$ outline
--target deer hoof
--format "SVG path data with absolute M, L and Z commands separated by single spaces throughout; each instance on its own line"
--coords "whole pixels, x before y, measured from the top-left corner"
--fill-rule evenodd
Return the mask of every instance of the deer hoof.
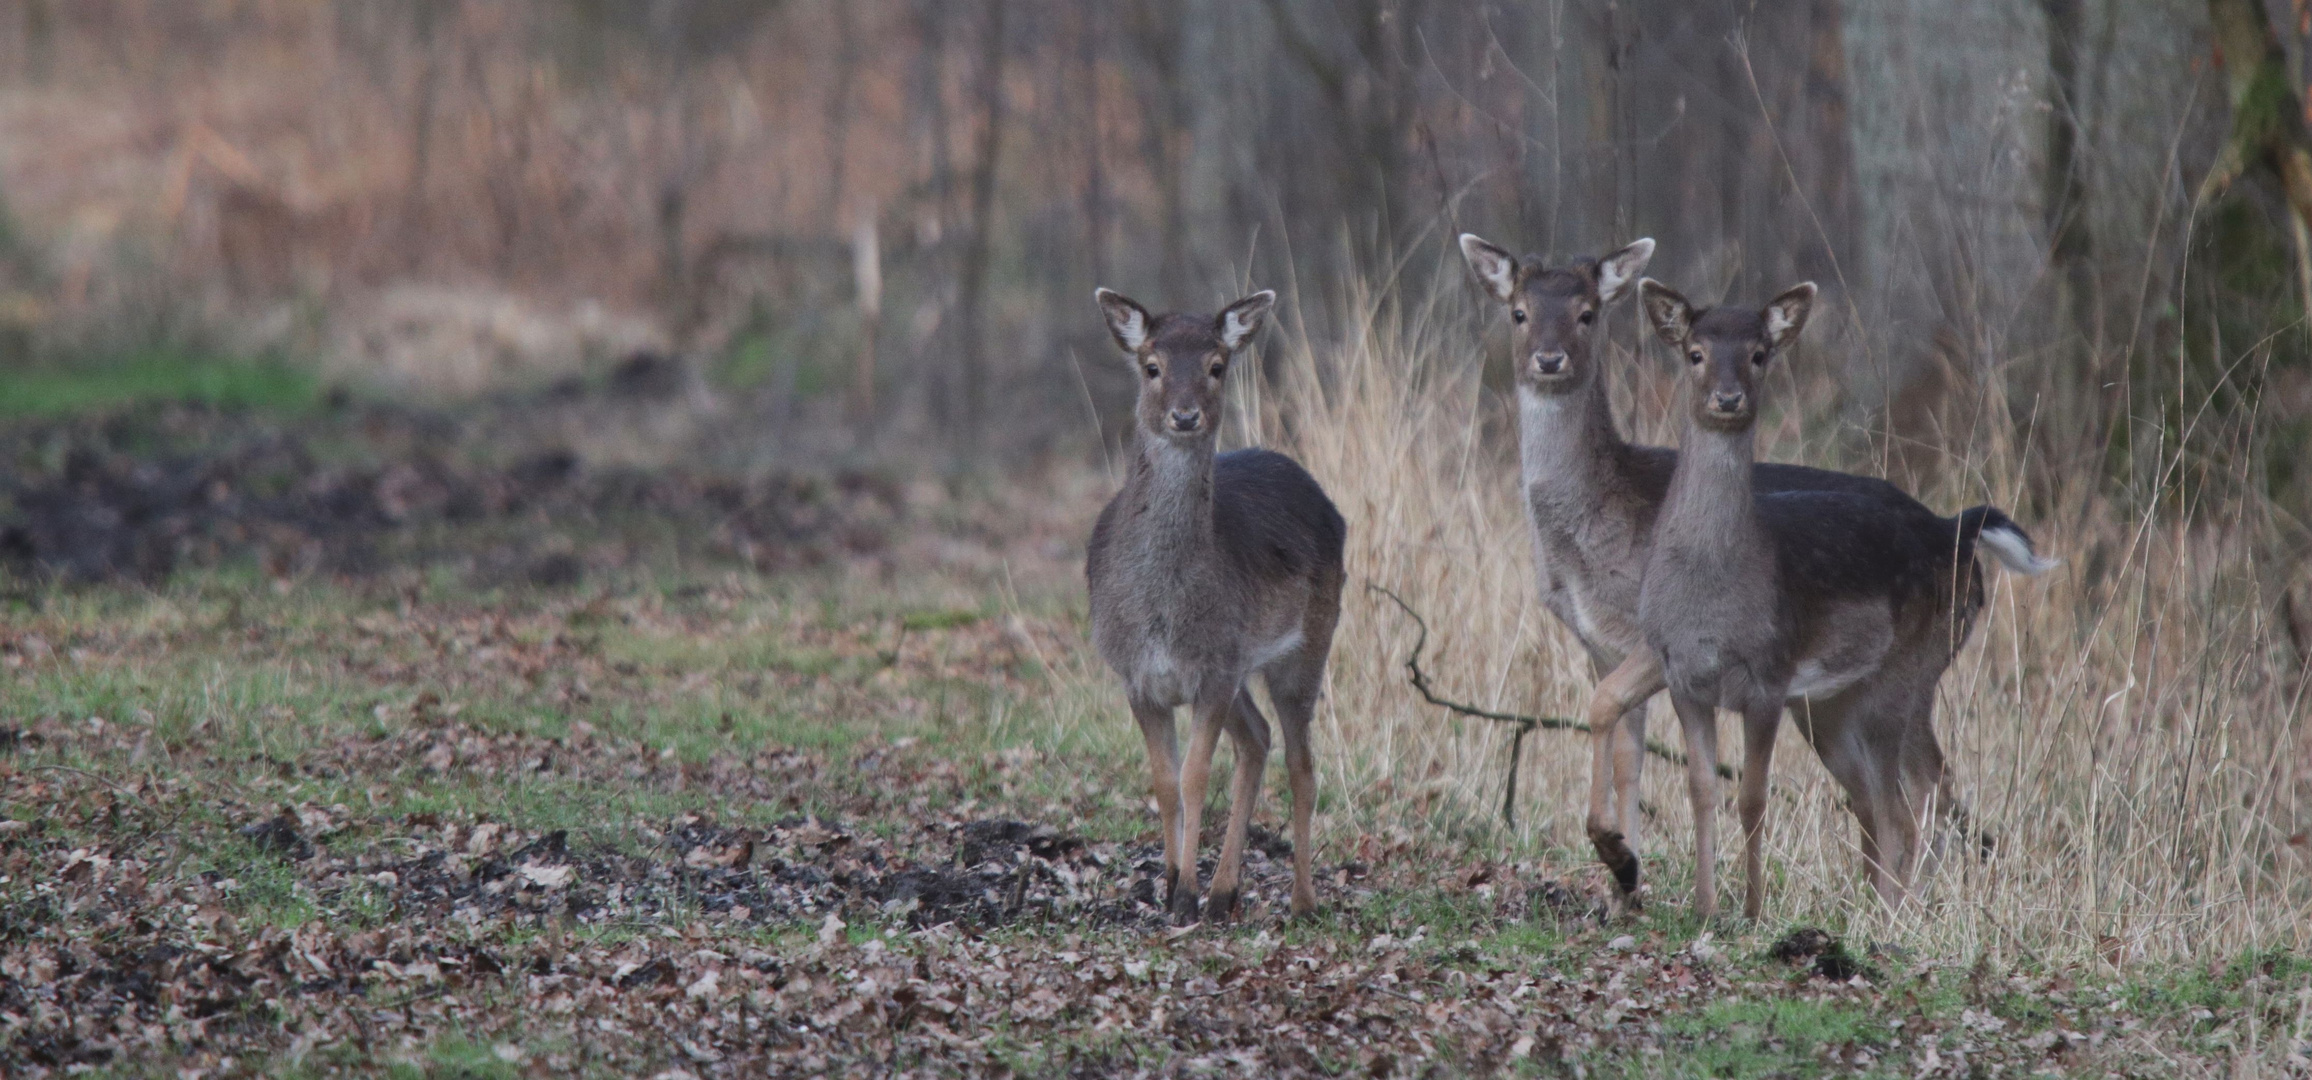
M 1198 913 L 1199 907 L 1197 897 L 1192 889 L 1180 888 L 1173 891 L 1168 907 L 1173 923 L 1178 926 L 1192 925 L 1199 921 Z
M 1233 921 L 1237 914 L 1240 895 L 1238 889 L 1223 890 L 1215 889 L 1205 903 L 1205 916 L 1214 922 L 1226 922 Z

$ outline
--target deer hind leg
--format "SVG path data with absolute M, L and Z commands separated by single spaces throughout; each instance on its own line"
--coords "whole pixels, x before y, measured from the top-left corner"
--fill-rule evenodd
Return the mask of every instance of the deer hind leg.
M 1883 822 L 1873 755 L 1867 733 L 1857 727 L 1870 712 L 1870 703 L 1852 690 L 1838 698 L 1805 700 L 1792 704 L 1794 721 L 1845 794 L 1848 807 L 1857 819 L 1860 851 L 1867 878 L 1880 899 L 1891 903 L 1900 898 L 1887 871 L 1889 863 L 1881 839 L 1891 835 L 1891 823 Z
M 1921 877 L 1932 873 L 1941 856 L 1948 835 L 1955 831 L 1963 844 L 1972 837 L 1967 809 L 1957 796 L 1947 764 L 1932 724 L 1934 697 L 1932 686 L 1915 696 L 1910 709 L 1901 767 L 1903 787 L 1910 818 L 1929 838 L 1921 843 L 1913 874 Z
M 1744 715 L 1745 757 L 1738 796 L 1738 809 L 1744 835 L 1744 860 L 1747 892 L 1744 901 L 1744 916 L 1753 922 L 1761 917 L 1765 884 L 1762 852 L 1771 760 L 1783 710 L 1779 694 L 1774 694 L 1762 705 L 1753 705 Z
M 1173 892 L 1169 909 L 1176 924 L 1185 926 L 1198 920 L 1197 878 L 1201 823 L 1213 757 L 1220 733 L 1232 724 L 1234 687 L 1224 695 L 1201 695 L 1194 707 L 1194 717 L 1187 757 L 1180 768 L 1180 820 L 1178 828 L 1181 851 L 1180 873 L 1182 882 Z
M 1269 675 L 1270 694 L 1276 706 L 1292 800 L 1291 825 L 1293 872 L 1291 914 L 1297 918 L 1313 915 L 1317 907 L 1312 878 L 1313 848 L 1311 822 L 1316 794 L 1310 734 L 1322 676 L 1322 666 L 1311 664 L 1285 673 L 1272 669 Z
M 1686 765 L 1695 841 L 1695 911 L 1703 921 L 1713 919 L 1717 910 L 1714 831 L 1718 792 L 1715 704 L 1689 699 L 1673 693 L 1672 700 L 1683 730 L 1687 760 Z
M 1642 756 L 1644 703 L 1664 686 L 1660 663 L 1651 650 L 1640 648 L 1597 684 L 1585 715 L 1592 735 L 1592 771 L 1587 831 L 1594 849 L 1612 874 L 1619 899 L 1631 910 L 1638 909 L 1639 862 L 1627 839 L 1635 827 L 1638 768 L 1637 760 L 1626 760 L 1634 738 Z M 1630 734 L 1623 731 L 1632 713 L 1641 718 Z
M 1163 902 L 1169 907 L 1174 903 L 1182 878 L 1182 855 L 1179 830 L 1181 808 L 1180 767 L 1173 709 L 1134 700 L 1131 707 L 1146 744 L 1160 820 L 1165 865 Z M 1190 862 L 1186 877 L 1189 895 L 1193 896 L 1195 886 L 1194 867 Z
M 1237 755 L 1232 785 L 1231 806 L 1224 843 L 1211 885 L 1206 911 L 1210 918 L 1222 921 L 1234 918 L 1241 893 L 1241 864 L 1250 821 L 1261 790 L 1270 740 L 1269 724 L 1247 689 L 1240 687 L 1233 701 L 1228 730 Z

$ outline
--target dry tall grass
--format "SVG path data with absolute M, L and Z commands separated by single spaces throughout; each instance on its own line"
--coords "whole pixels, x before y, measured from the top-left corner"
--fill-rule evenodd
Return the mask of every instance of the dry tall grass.
M 2274 627 L 2257 564 L 2268 509 L 2251 500 L 2193 513 L 2188 448 L 2133 490 L 2082 475 L 2017 514 L 2064 566 L 2040 580 L 1987 573 L 1991 604 L 1943 685 L 1936 723 L 1966 799 L 2000 843 L 1995 858 L 1946 857 L 1932 879 L 1926 908 L 1887 913 L 1862 880 L 1854 826 L 1834 783 L 1800 738 L 1788 734 L 1777 756 L 1770 823 L 1771 919 L 1825 923 L 1945 959 L 1997 954 L 2132 963 L 2306 944 L 2312 897 L 2300 835 L 2305 677 Z M 1513 418 L 1484 380 L 1493 314 L 1449 293 L 1418 302 L 1372 291 L 1343 306 L 1363 314 L 1318 350 L 1287 321 L 1266 357 L 1273 379 L 1242 379 L 1236 433 L 1297 455 L 1326 486 L 1350 522 L 1350 583 L 1320 723 L 1321 786 L 1353 805 L 1486 829 L 1497 817 L 1510 734 L 1505 726 L 1453 717 L 1417 698 L 1404 676 L 1415 627 L 1367 582 L 1392 588 L 1426 616 L 1432 631 L 1426 666 L 1439 686 L 1467 701 L 1547 715 L 1577 716 L 1593 679 L 1576 641 L 1539 605 L 1517 486 Z M 1943 478 L 1918 495 L 1944 513 L 1987 500 L 2016 509 L 2029 446 L 1996 393 L 1945 421 Z M 1581 856 L 1587 739 L 1540 731 L 1526 740 L 1517 841 Z M 1789 363 L 1761 447 L 1765 457 L 1834 465 L 1833 347 L 1819 330 Z M 1651 762 L 1642 850 L 1660 900 L 1688 903 L 1690 824 L 1678 769 Z M 1672 393 L 1655 360 L 1616 350 L 1617 415 L 1650 442 L 1675 441 L 1664 414 Z M 1084 667 L 1085 722 L 1122 724 L 1097 663 Z M 1321 815 L 1320 845 L 1349 843 L 1351 814 Z M 1676 745 L 1667 705 L 1656 701 L 1651 733 Z M 1613 312 L 1618 340 L 1634 340 L 1634 304 Z M 1721 835 L 1734 835 L 1729 784 Z

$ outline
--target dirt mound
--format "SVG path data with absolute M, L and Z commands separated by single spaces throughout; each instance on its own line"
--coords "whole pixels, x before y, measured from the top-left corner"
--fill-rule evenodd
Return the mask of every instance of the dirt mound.
M 594 468 L 564 447 L 535 448 L 493 463 L 459 451 L 461 426 L 418 412 L 372 408 L 300 429 L 273 428 L 215 410 L 172 406 L 155 412 L 35 425 L 0 435 L 0 454 L 22 466 L 0 479 L 0 563 L 17 573 L 90 582 L 125 579 L 154 582 L 182 567 L 253 561 L 269 574 L 365 575 L 400 565 L 463 564 L 480 585 L 573 586 L 595 568 L 573 537 L 613 552 L 669 542 L 691 554 L 776 571 L 885 550 L 901 519 L 901 499 L 895 484 L 866 474 L 731 476 L 625 467 Z

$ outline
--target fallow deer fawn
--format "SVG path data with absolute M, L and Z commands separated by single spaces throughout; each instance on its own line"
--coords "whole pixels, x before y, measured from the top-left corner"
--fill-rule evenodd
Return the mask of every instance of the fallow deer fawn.
M 1208 914 L 1223 920 L 1235 914 L 1247 828 L 1261 785 L 1270 732 L 1245 683 L 1261 672 L 1279 715 L 1292 798 L 1293 915 L 1312 912 L 1310 818 L 1315 794 L 1309 730 L 1339 612 L 1344 576 L 1345 522 L 1315 480 L 1286 456 L 1260 448 L 1215 454 L 1230 359 L 1256 332 L 1276 298 L 1272 291 L 1255 292 L 1214 316 L 1152 315 L 1121 294 L 1102 289 L 1096 295 L 1116 342 L 1128 353 L 1140 383 L 1131 466 L 1123 488 L 1101 513 L 1090 538 L 1087 565 L 1094 643 L 1122 680 L 1146 743 L 1163 828 L 1168 909 L 1181 924 L 1198 917 L 1197 843 L 1211 761 L 1220 732 L 1228 731 L 1237 752 L 1227 836 L 1212 880 Z M 1190 705 L 1194 719 L 1185 768 L 1177 757 L 1173 711 Z
M 1679 457 L 1648 555 L 1637 615 L 1646 643 L 1600 684 L 1588 714 L 1600 731 L 1666 685 L 1685 733 L 1696 846 L 1696 909 L 1705 918 L 1715 914 L 1716 709 L 1727 708 L 1743 716 L 1745 754 L 1738 805 L 1745 838 L 1746 917 L 1757 918 L 1763 898 L 1762 837 L 1771 751 L 1785 705 L 1853 803 L 1874 887 L 1889 904 L 1901 903 L 1920 850 L 1917 836 L 1932 799 L 1951 797 L 1930 721 L 1935 688 L 1983 603 L 1977 541 L 2009 571 L 2037 575 L 2055 564 L 2036 555 L 2029 537 L 1999 510 L 1984 505 L 1944 519 L 1910 499 L 1863 491 L 1761 491 L 1754 480 L 1755 422 L 1761 377 L 1803 328 L 1817 291 L 1810 282 L 1789 290 L 1762 308 L 1719 307 L 1698 313 L 1671 289 L 1649 279 L 1640 283 L 1644 310 L 1657 335 L 1683 355 L 1689 365 L 1687 418 Z M 1635 887 L 1636 864 L 1614 822 L 1592 818 L 1591 834 L 1626 894 Z M 1635 795 L 1635 761 L 1616 761 L 1614 801 L 1593 796 L 1593 813 Z
M 1522 484 L 1543 602 L 1580 640 L 1601 678 L 1645 645 L 1637 618 L 1642 577 L 1678 456 L 1675 450 L 1626 443 L 1613 424 L 1607 376 L 1592 356 L 1605 308 L 1631 290 L 1653 254 L 1654 241 L 1644 238 L 1608 255 L 1553 270 L 1531 255 L 1521 260 L 1472 233 L 1458 239 L 1470 268 L 1512 318 L 1512 364 L 1518 401 Z M 1593 776 L 1609 777 L 1617 760 L 1630 771 L 1628 785 L 1593 783 L 1589 818 L 1595 840 L 1601 826 L 1614 842 L 1599 845 L 1601 854 L 1627 855 L 1625 832 L 1637 819 L 1636 769 L 1642 761 L 1646 695 L 1629 698 L 1622 722 L 1594 725 Z M 1751 468 L 1752 486 L 1759 492 L 1830 489 L 1907 502 L 1909 496 L 1883 480 L 1798 466 L 1766 463 Z M 1636 861 L 1607 857 L 1627 897 L 1636 885 Z M 1617 790 L 1621 800 L 1617 830 L 1614 809 L 1599 802 Z

